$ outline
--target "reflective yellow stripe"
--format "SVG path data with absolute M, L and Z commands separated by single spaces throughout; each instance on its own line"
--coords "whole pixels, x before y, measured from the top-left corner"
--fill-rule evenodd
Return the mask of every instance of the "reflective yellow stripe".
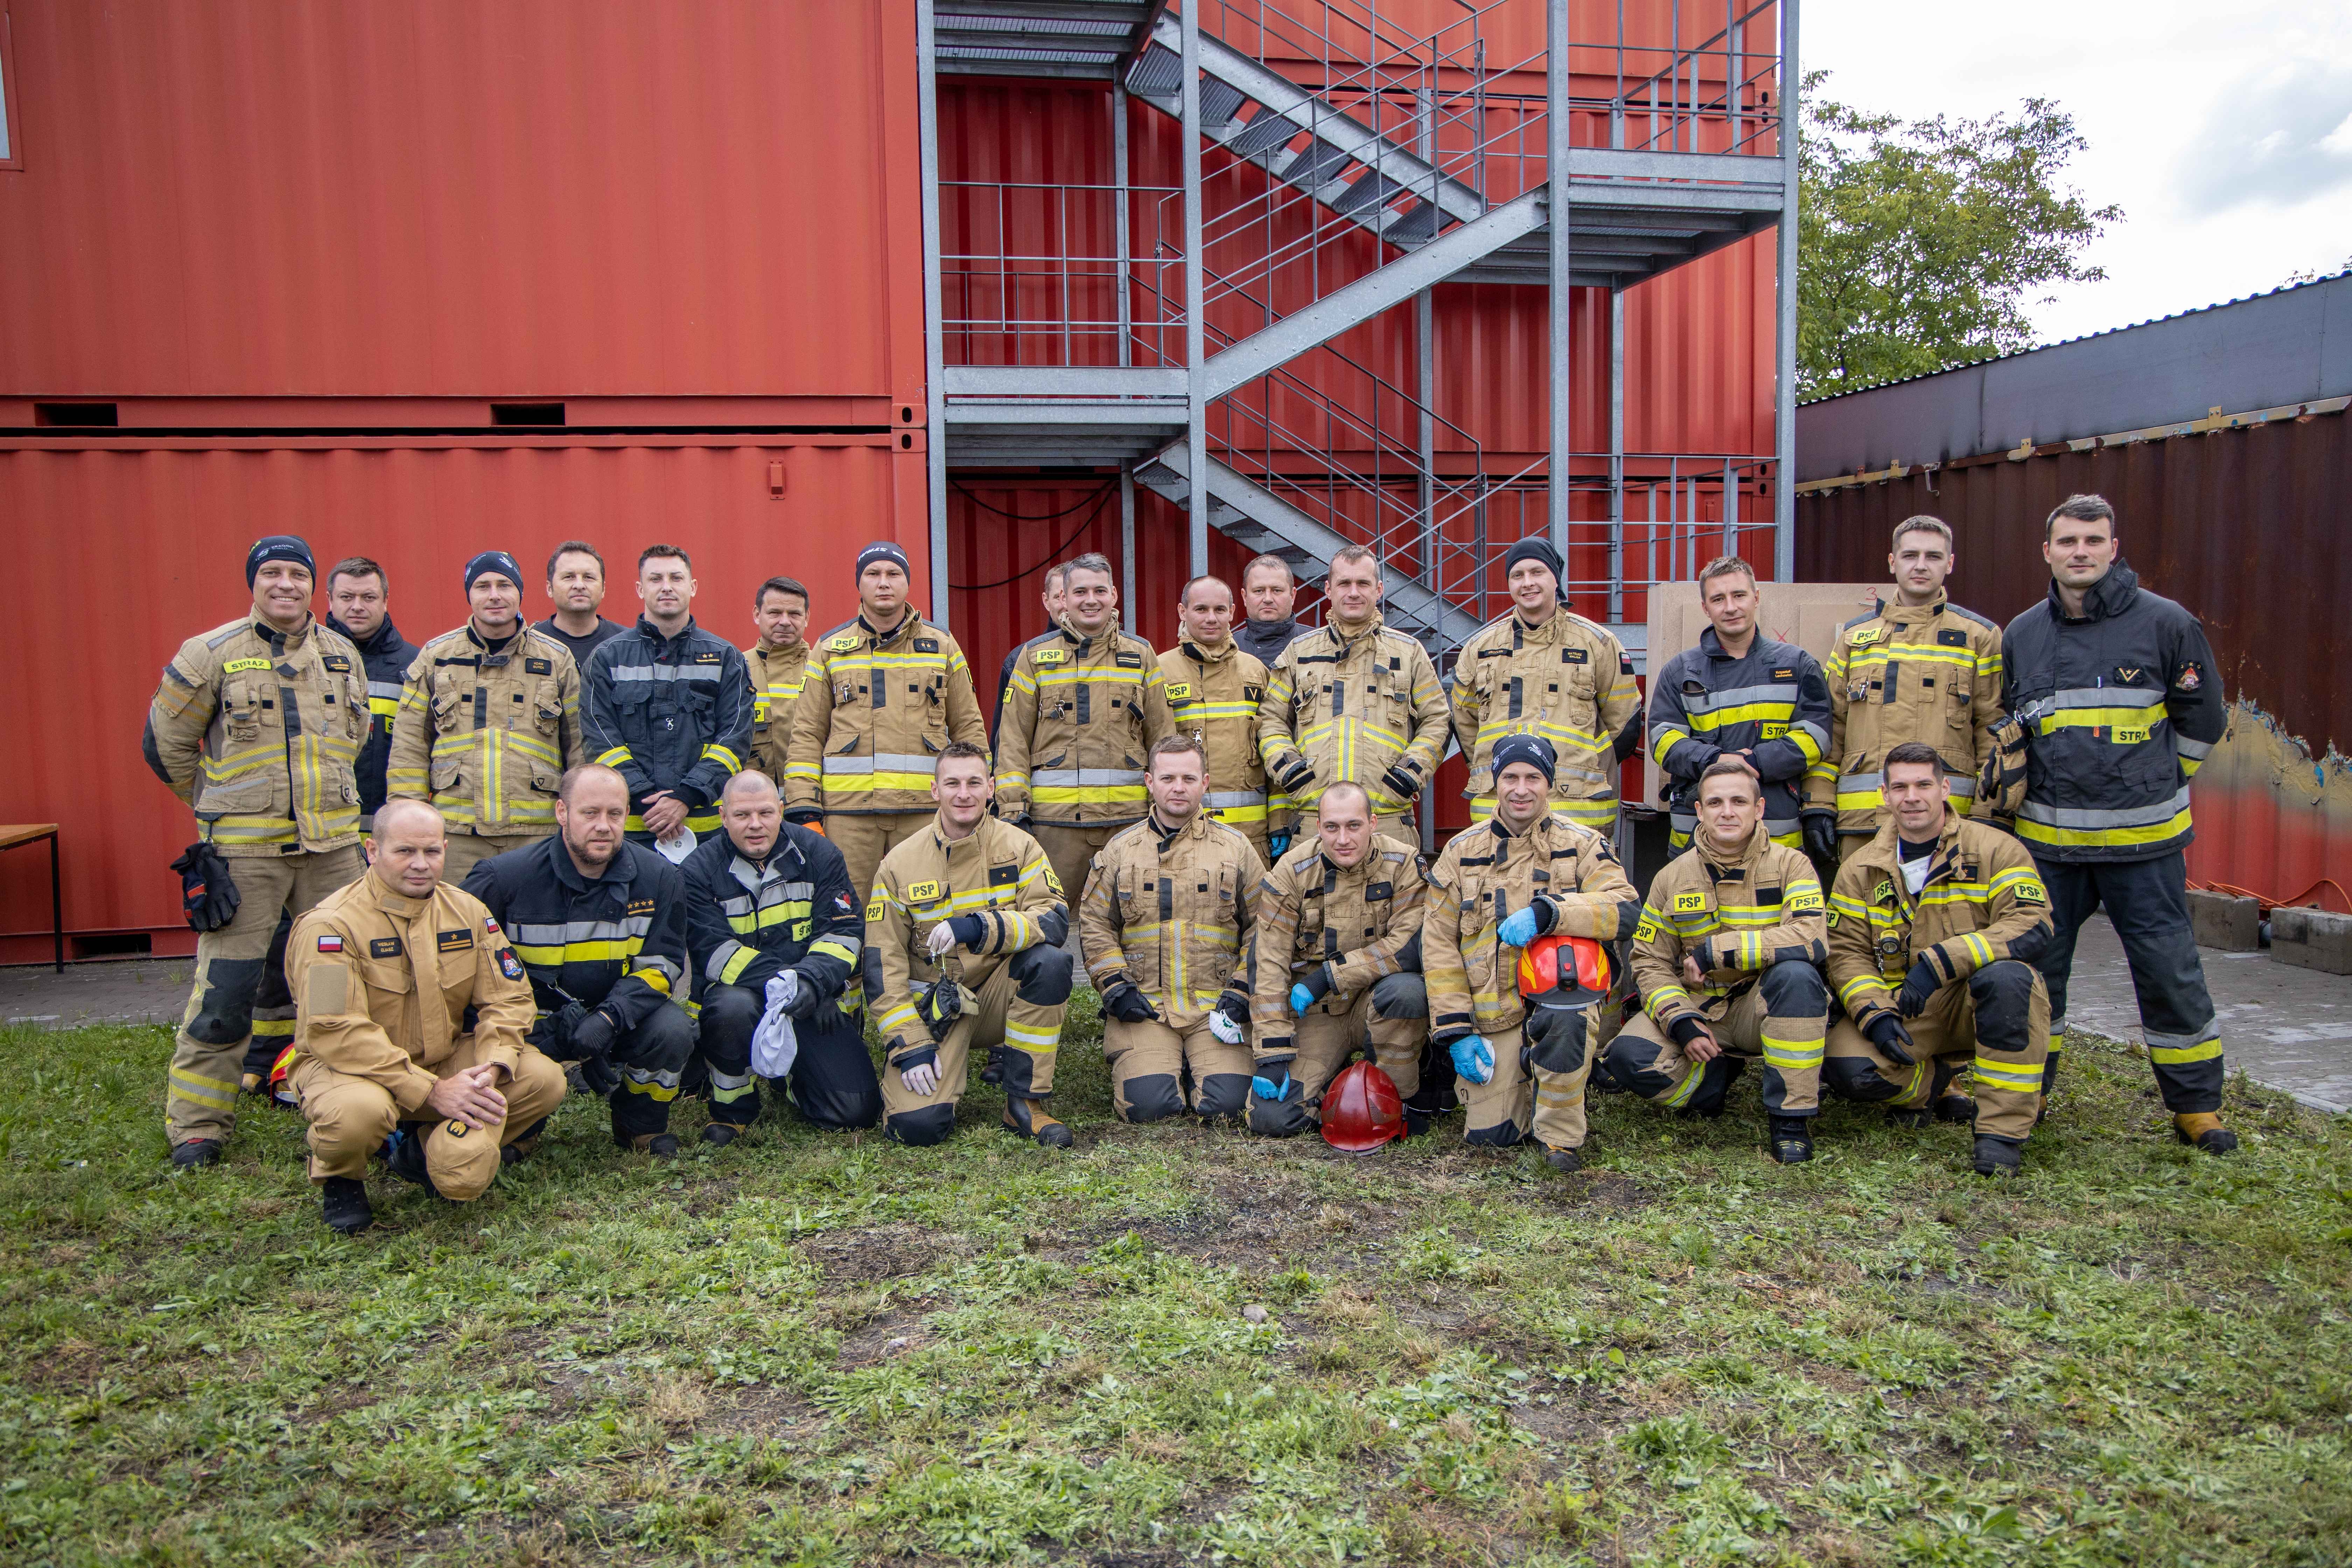
M 2043 1070 L 2041 1065 L 2001 1061 L 1978 1055 L 1971 1065 L 1979 1085 L 2026 1093 L 2038 1093 L 2042 1088 Z
M 1824 1057 L 1825 1040 L 1818 1037 L 1808 1040 L 1784 1040 L 1764 1034 L 1760 1037 L 1764 1058 L 1768 1065 L 1784 1071 L 1790 1071 L 1819 1067 Z
M 2191 811 L 2185 808 L 2166 822 L 2143 827 L 2095 829 L 2066 829 L 2051 826 L 2021 816 L 2014 823 L 2018 836 L 2026 841 L 2058 846 L 2087 847 L 2137 845 L 2158 842 L 2188 833 L 2191 826 Z
M 2183 1047 L 2150 1047 L 2149 1057 L 2152 1063 L 2161 1065 L 2180 1065 L 2219 1058 L 2222 1053 L 2221 1042 L 2216 1038 Z

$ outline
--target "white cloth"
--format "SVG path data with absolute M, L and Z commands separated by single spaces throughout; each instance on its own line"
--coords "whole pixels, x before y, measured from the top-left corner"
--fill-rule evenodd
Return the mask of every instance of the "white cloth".
M 658 852 L 674 864 L 682 864 L 697 847 L 697 837 L 690 828 L 681 826 L 677 834 L 671 838 L 656 840 L 655 846 Z
M 1213 1036 L 1220 1041 L 1229 1045 L 1238 1045 L 1243 1042 L 1244 1030 L 1222 1012 L 1213 1011 L 1208 1016 L 1208 1023 Z
M 1921 856 L 1900 862 L 1902 873 L 1907 891 L 1916 898 L 1921 892 L 1931 868 L 1932 856 Z
M 798 1047 L 794 1022 L 786 1010 L 796 1000 L 800 981 L 796 971 L 787 968 L 770 979 L 765 987 L 766 1007 L 755 1029 L 751 1044 L 751 1069 L 758 1076 L 772 1079 L 787 1077 L 796 1058 Z

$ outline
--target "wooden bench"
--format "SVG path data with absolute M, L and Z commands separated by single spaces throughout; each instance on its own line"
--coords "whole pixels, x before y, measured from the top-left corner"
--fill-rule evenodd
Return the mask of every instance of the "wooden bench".
M 64 942 L 58 837 L 58 825 L 54 824 L 0 825 L 0 852 L 47 840 L 50 847 L 53 937 L 56 970 L 61 973 L 64 967 Z

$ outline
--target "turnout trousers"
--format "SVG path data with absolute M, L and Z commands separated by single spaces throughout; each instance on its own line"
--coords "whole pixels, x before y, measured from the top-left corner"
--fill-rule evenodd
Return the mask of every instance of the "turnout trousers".
M 1111 1071 L 1115 1108 L 1121 1121 L 1145 1123 L 1174 1116 L 1189 1108 L 1203 1120 L 1242 1115 L 1253 1074 L 1252 1054 L 1246 1043 L 1229 1045 L 1215 1038 L 1204 1016 L 1181 1030 L 1158 1020 L 1131 1024 L 1110 1018 L 1105 1020 L 1105 1058 Z M 1184 1091 L 1184 1078 L 1189 1071 L 1192 1093 L 1188 1100 Z
M 192 990 L 176 1038 L 167 1080 L 166 1132 L 173 1145 L 202 1138 L 226 1142 L 235 1128 L 235 1108 L 266 961 L 283 914 L 299 915 L 360 876 L 365 868 L 357 843 L 330 850 L 227 860 L 241 902 L 228 925 L 199 934 Z
M 1033 823 L 1028 831 L 1038 841 L 1061 884 L 1065 900 L 1075 910 L 1085 889 L 1093 857 L 1124 828 L 1131 825 L 1131 821 L 1114 824 L 1063 826 Z
M 834 1001 L 821 1001 L 811 1019 L 794 1021 L 797 1051 L 790 1074 L 782 1081 L 787 1099 L 804 1120 L 819 1127 L 835 1130 L 873 1127 L 879 1119 L 882 1098 L 873 1059 L 865 1044 L 861 1014 L 844 1014 Z M 761 1109 L 761 1080 L 751 1072 L 752 1038 L 765 1006 L 764 993 L 739 985 L 713 984 L 706 987 L 699 1016 L 699 1047 L 709 1072 L 711 1121 L 746 1127 L 758 1118 Z
M 1268 1101 L 1251 1095 L 1247 1115 L 1252 1132 L 1285 1138 L 1313 1129 L 1319 1123 L 1319 1102 L 1324 1090 L 1360 1047 L 1392 1080 L 1402 1099 L 1411 1105 L 1421 1092 L 1423 1051 L 1428 1036 L 1428 1000 L 1423 975 L 1411 972 L 1384 976 L 1356 996 L 1352 1004 L 1335 1011 L 1321 1002 L 1297 1019 L 1293 1036 L 1295 1056 L 1288 1068 L 1289 1084 L 1282 1100 Z
M 954 1129 L 956 1106 L 967 1086 L 969 1060 L 976 1042 L 990 1053 L 982 1079 L 998 1084 L 1010 1099 L 1045 1099 L 1050 1095 L 1060 1032 L 1072 982 L 1073 962 L 1062 948 L 1033 947 L 1009 956 L 963 960 L 963 984 L 974 992 L 978 1000 L 950 1025 L 945 1038 L 935 1043 L 938 1084 L 929 1096 L 908 1090 L 897 1068 L 887 1068 L 880 1074 L 886 1136 L 911 1144 L 938 1144 Z
M 870 899 L 878 868 L 887 852 L 930 824 L 937 813 L 928 809 L 918 812 L 825 812 L 821 829 L 844 857 L 854 896 L 862 903 Z
M 2152 859 L 2128 862 L 2069 862 L 2034 857 L 2048 892 L 2054 932 L 2036 964 L 2046 985 L 2049 1016 L 2043 1093 L 2054 1089 L 2065 1022 L 2068 984 L 2080 926 L 2104 905 L 2125 949 L 2151 1065 L 2166 1108 L 2174 1114 L 2218 1111 L 2225 1074 L 2221 1043 L 2189 921 L 2184 855 L 2177 851 Z
M 445 865 L 441 881 L 455 887 L 462 887 L 467 874 L 476 863 L 529 846 L 546 834 L 525 834 L 488 836 L 453 828 L 447 835 Z
M 564 1069 L 526 1045 L 510 1079 L 499 1088 L 508 1106 L 502 1121 L 474 1130 L 454 1121 L 411 1119 L 412 1126 L 425 1140 L 425 1166 L 435 1187 L 443 1197 L 458 1202 L 471 1201 L 488 1188 L 500 1166 L 500 1150 L 531 1130 L 555 1109 L 567 1091 Z M 316 1184 L 331 1177 L 363 1178 L 368 1159 L 401 1123 L 400 1110 L 390 1092 L 371 1079 L 341 1074 L 316 1058 L 299 1058 L 291 1077 L 308 1128 L 310 1179 Z M 470 1033 L 457 1041 L 452 1054 L 432 1069 L 442 1079 L 476 1064 L 476 1039 Z
M 1768 966 L 1751 984 L 1703 1021 L 1722 1052 L 1706 1064 L 1695 1060 L 1644 1011 L 1627 1023 L 1606 1051 L 1609 1079 L 1628 1091 L 1672 1109 L 1709 1116 L 1720 1113 L 1730 1086 L 1748 1060 L 1760 1058 L 1763 1065 L 1762 1103 L 1771 1116 L 1811 1117 L 1818 1113 L 1824 1049 L 1827 988 L 1820 971 L 1806 962 L 1783 962 Z
M 2042 976 L 2031 966 L 2016 960 L 2002 959 L 1938 990 L 1919 1017 L 1906 1021 L 1915 1063 L 1900 1065 L 1878 1051 L 1850 1018 L 1842 1016 L 1830 1029 L 1824 1076 L 1832 1092 L 1844 1099 L 1880 1102 L 1903 1110 L 1926 1108 L 1961 1068 L 1974 1068 L 1977 1133 L 2023 1142 L 2040 1111 L 2051 1008 Z

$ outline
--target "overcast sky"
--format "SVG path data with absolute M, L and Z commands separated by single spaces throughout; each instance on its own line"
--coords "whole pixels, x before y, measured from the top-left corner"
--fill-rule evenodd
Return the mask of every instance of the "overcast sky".
M 2352 0 L 1801 0 L 1800 52 L 1804 68 L 1831 69 L 1828 95 L 1855 107 L 1906 115 L 1984 116 L 2034 95 L 2057 100 L 2092 144 L 2068 172 L 2091 205 L 2120 204 L 2126 215 L 2088 252 L 2109 275 L 2105 282 L 2068 286 L 2029 310 L 2045 343 L 2268 289 L 2300 269 L 2337 270 L 2352 257 Z

